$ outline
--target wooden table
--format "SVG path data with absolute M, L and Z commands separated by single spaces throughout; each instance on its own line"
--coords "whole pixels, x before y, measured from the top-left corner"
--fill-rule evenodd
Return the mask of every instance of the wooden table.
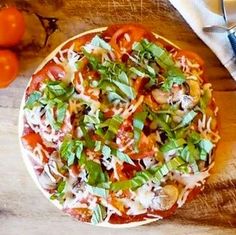
M 236 84 L 216 57 L 192 31 L 179 14 L 170 4 L 167 0 L 111 0 L 107 1 L 99 0 L 14 0 L 1 0 L 0 5 L 6 3 L 10 4 L 14 3 L 24 12 L 27 23 L 27 31 L 23 43 L 15 49 L 21 58 L 21 71 L 17 80 L 6 89 L 0 91 L 0 170 L 1 174 L 0 185 L 0 234 L 4 235 L 69 234 L 124 234 L 174 234 L 178 235 L 189 234 L 212 234 L 216 235 L 223 234 L 236 234 Z M 216 152 L 216 165 L 209 180 L 204 192 L 193 201 L 177 211 L 175 215 L 168 219 L 145 226 L 121 231 L 89 226 L 77 222 L 57 210 L 38 190 L 27 172 L 22 160 L 18 144 L 17 129 L 19 108 L 24 89 L 32 73 L 41 60 L 60 43 L 72 36 L 83 31 L 97 27 L 109 25 L 118 22 L 137 22 L 142 23 L 154 31 L 166 37 L 181 47 L 198 52 L 206 62 L 208 76 L 215 90 L 214 95 L 220 110 L 221 133 L 222 139 Z M 45 31 L 42 25 L 46 28 L 48 33 L 52 33 L 44 47 Z M 50 24 L 59 27 L 54 33 L 46 27 Z M 35 13 L 45 17 L 54 17 L 58 19 L 47 19 L 35 15 Z

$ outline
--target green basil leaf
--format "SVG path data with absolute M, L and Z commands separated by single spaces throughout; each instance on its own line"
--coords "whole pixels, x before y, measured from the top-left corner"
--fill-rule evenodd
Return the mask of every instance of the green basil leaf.
M 94 148 L 95 144 L 95 142 L 91 139 L 89 135 L 88 130 L 84 125 L 85 124 L 81 124 L 80 127 L 82 131 L 84 139 L 85 139 L 85 145 L 89 148 Z
M 203 87 L 203 94 L 200 98 L 200 102 L 199 100 L 201 110 L 204 111 L 205 111 L 205 110 L 209 105 L 210 101 L 211 103 L 212 95 L 212 91 L 210 87 L 210 86 L 209 86 L 204 89 Z
M 27 100 L 25 105 L 24 108 L 32 109 L 36 104 L 39 104 L 39 100 L 41 96 L 41 93 L 37 91 L 33 91 L 35 92 L 31 93 Z
M 96 151 L 96 152 L 101 150 L 102 146 L 102 145 L 101 141 L 95 141 L 95 146 L 94 151 Z
M 76 156 L 79 160 L 80 159 L 83 149 L 83 145 L 82 141 L 78 140 L 75 140 L 65 139 L 62 143 L 59 150 L 60 154 L 63 159 L 67 160 L 67 162 L 68 166 L 72 166 L 70 165 L 74 164 L 75 158 Z
M 94 224 L 98 224 L 102 222 L 103 222 L 104 218 L 105 220 L 106 215 L 106 211 L 105 207 L 99 204 L 97 204 L 93 211 L 92 217 L 91 219 L 91 223 Z
M 67 107 L 68 105 L 64 103 L 59 104 L 56 108 L 56 115 L 57 119 L 56 122 L 61 126 L 63 123 L 66 115 Z
M 85 50 L 86 49 L 82 49 L 82 51 L 84 55 L 88 60 L 94 70 L 98 70 L 99 66 L 100 66 L 98 58 L 93 55 Z
M 113 150 L 113 154 L 120 160 L 124 162 L 126 162 L 130 164 L 135 166 L 135 165 L 131 158 L 126 154 L 118 150 Z
M 108 51 L 111 51 L 112 49 L 109 43 L 108 43 L 102 39 L 97 35 L 91 40 L 90 44 L 94 45 L 92 46 L 100 47 Z
M 180 157 L 176 157 L 161 166 L 156 166 L 150 169 L 149 169 L 142 171 L 137 172 L 135 176 L 131 179 L 122 181 L 113 182 L 110 187 L 111 190 L 117 192 L 115 191 L 130 189 L 135 189 L 141 186 L 147 182 L 151 180 L 155 182 L 160 182 L 163 177 L 173 170 L 176 170 L 185 163 L 184 162 Z
M 86 171 L 88 172 L 88 178 L 87 183 L 90 185 L 95 186 L 100 183 L 106 182 L 107 181 L 107 177 L 104 173 L 101 167 L 101 165 L 96 162 L 95 162 L 91 160 L 87 160 L 85 164 Z
M 200 151 L 200 159 L 204 161 L 208 160 L 207 159 L 207 155 L 208 155 L 206 151 L 203 149 Z
M 160 151 L 164 153 L 168 152 L 172 150 L 178 150 L 183 148 L 183 145 L 187 142 L 183 139 L 182 138 L 178 139 L 173 139 L 169 141 L 162 146 L 161 145 Z
M 123 118 L 121 116 L 117 115 L 115 115 L 115 116 L 109 119 L 108 119 L 104 122 L 100 124 L 99 123 L 98 129 L 101 128 L 107 127 L 108 128 L 106 133 L 105 135 L 105 139 L 112 139 L 117 133 L 122 122 L 123 122 Z
M 121 97 L 123 96 L 121 96 L 115 92 L 111 91 L 109 92 L 108 93 L 107 97 L 109 101 L 109 102 L 113 102 L 117 100 L 123 101 L 127 101 Z
M 182 72 L 179 68 L 174 67 L 170 69 L 166 72 L 165 76 L 166 78 L 163 83 L 161 87 L 164 91 L 169 91 L 172 87 L 175 83 L 176 84 L 180 85 L 184 83 L 186 79 L 185 78 Z
M 180 124 L 177 125 L 174 129 L 174 130 L 178 129 L 187 125 L 196 117 L 197 113 L 194 111 L 192 110 L 185 115 L 180 123 Z
M 111 148 L 109 146 L 105 145 L 102 147 L 102 153 L 105 158 L 108 159 L 111 157 Z
M 92 186 L 91 185 L 87 185 L 86 190 L 87 188 L 87 191 L 93 195 L 98 196 L 103 198 L 107 198 L 108 194 L 106 189 Z
M 145 106 L 145 110 L 150 114 L 149 118 L 153 121 L 155 121 L 161 129 L 165 132 L 166 132 L 169 137 L 173 137 L 173 134 L 170 127 L 169 126 L 163 119 L 161 116 L 155 113 L 147 106 Z
M 144 125 L 147 115 L 147 112 L 139 112 L 134 115 L 133 123 L 134 133 L 134 139 L 135 147 L 137 150 L 137 147 L 140 141 L 141 135 Z
M 207 139 L 204 139 L 200 141 L 199 144 L 200 148 L 204 150 L 205 152 L 209 154 L 210 153 L 214 146 L 211 141 Z
M 173 158 L 169 161 L 166 163 L 166 165 L 169 171 L 175 170 L 179 168 L 181 166 L 185 164 L 185 163 L 180 157 L 177 157 Z
M 84 123 L 99 124 L 100 123 L 99 112 L 98 110 L 94 115 L 84 115 L 84 121 L 83 119 Z
M 62 193 L 65 188 L 66 182 L 67 181 L 60 181 L 58 184 L 57 188 L 57 192 L 60 193 Z
M 134 99 L 136 96 L 134 89 L 129 85 L 123 83 L 119 81 L 114 80 L 113 82 L 123 93 L 124 94 L 129 98 L 132 99 Z
M 83 142 L 78 140 L 75 140 L 74 145 L 75 143 L 75 154 L 78 159 L 80 159 L 83 149 Z
M 141 71 L 134 67 L 132 67 L 128 70 L 131 70 L 129 71 L 136 75 L 140 77 L 144 77 L 147 75 L 145 73 Z
M 46 119 L 47 119 L 51 127 L 57 131 L 60 129 L 61 125 L 57 123 L 54 117 L 53 111 L 51 106 L 49 105 L 48 105 L 45 107 L 46 111 L 45 116 L 46 114 Z
M 191 132 L 188 136 L 188 141 L 194 144 L 196 144 L 200 142 L 201 140 L 202 139 L 200 134 L 199 133 L 195 131 L 191 131 Z

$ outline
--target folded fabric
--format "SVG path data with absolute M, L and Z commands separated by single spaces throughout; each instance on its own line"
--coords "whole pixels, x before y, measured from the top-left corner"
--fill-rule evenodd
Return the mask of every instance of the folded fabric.
M 228 70 L 236 81 L 236 64 L 234 54 L 227 36 L 227 32 L 223 33 L 209 33 L 203 32 L 202 27 L 209 25 L 224 25 L 225 23 L 223 17 L 211 11 L 206 5 L 205 1 L 201 0 L 169 0 L 173 6 L 177 9 L 187 22 L 194 31 L 202 40 L 214 52 L 221 62 Z

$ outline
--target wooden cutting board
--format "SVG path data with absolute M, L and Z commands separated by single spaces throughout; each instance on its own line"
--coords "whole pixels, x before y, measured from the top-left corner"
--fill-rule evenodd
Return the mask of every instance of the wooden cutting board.
M 197 234 L 201 235 L 208 234 L 236 234 L 236 83 L 231 77 L 215 56 L 193 32 L 178 13 L 167 0 L 113 0 L 109 1 L 95 0 L 1 0 L 0 5 L 9 4 L 15 4 L 23 11 L 27 22 L 27 32 L 21 45 L 14 49 L 18 54 L 21 60 L 21 71 L 17 80 L 6 89 L 0 91 L 0 170 L 1 174 L 0 185 L 0 234 L 4 235 L 67 234 L 134 234 L 178 234 Z M 138 22 L 145 25 L 155 32 L 169 39 L 183 48 L 199 53 L 205 61 L 209 80 L 213 85 L 215 98 L 220 110 L 219 114 L 220 128 L 222 139 L 216 151 L 216 164 L 203 193 L 193 201 L 177 211 L 175 215 L 168 219 L 145 226 L 121 231 L 89 226 L 77 222 L 56 209 L 50 202 L 46 200 L 30 178 L 23 163 L 19 149 L 17 135 L 17 127 L 19 107 L 23 92 L 32 73 L 45 56 L 63 41 L 74 35 L 93 28 L 109 25 L 120 22 Z

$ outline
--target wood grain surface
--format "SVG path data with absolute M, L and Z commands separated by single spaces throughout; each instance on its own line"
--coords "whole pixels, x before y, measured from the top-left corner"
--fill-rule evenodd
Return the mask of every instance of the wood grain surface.
M 215 56 L 193 32 L 183 19 L 167 0 L 111 0 L 107 1 L 99 0 L 0 0 L 0 6 L 9 5 L 15 5 L 23 11 L 27 22 L 27 30 L 22 44 L 14 49 L 21 59 L 21 70 L 17 80 L 6 89 L 0 90 L 0 170 L 1 174 L 0 185 L 0 235 L 21 235 L 88 234 L 114 234 L 160 234 L 167 235 L 172 234 L 181 235 L 186 234 L 197 235 L 212 234 L 216 235 L 231 234 L 236 234 L 236 83 L 231 77 Z M 27 172 L 22 160 L 18 144 L 17 129 L 19 108 L 23 92 L 30 77 L 36 67 L 44 57 L 63 41 L 74 35 L 90 29 L 122 22 L 138 22 L 145 25 L 155 32 L 169 39 L 183 48 L 198 52 L 206 62 L 207 75 L 215 90 L 214 95 L 220 110 L 219 115 L 221 139 L 216 152 L 216 164 L 214 168 L 203 193 L 194 200 L 178 210 L 176 214 L 168 219 L 148 225 L 131 229 L 119 230 L 100 228 L 82 224 L 65 215 L 54 207 L 38 190 Z M 47 41 L 44 39 L 49 36 Z

